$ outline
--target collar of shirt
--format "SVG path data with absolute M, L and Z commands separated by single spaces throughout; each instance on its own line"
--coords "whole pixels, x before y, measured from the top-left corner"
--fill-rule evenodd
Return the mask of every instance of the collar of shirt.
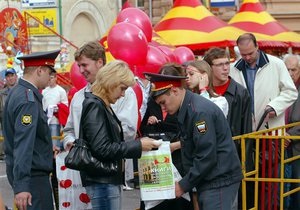
M 246 70 L 256 70 L 254 71 L 258 70 L 259 66 L 260 54 L 258 50 L 258 57 L 256 61 L 256 64 L 254 68 L 250 67 L 248 63 L 246 61 L 245 64 Z
M 92 86 L 89 82 L 85 87 L 84 92 L 91 92 L 91 86 Z

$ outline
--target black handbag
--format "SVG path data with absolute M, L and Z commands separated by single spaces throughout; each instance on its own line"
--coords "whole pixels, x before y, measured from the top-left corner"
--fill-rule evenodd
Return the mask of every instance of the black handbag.
M 86 172 L 87 174 L 92 176 L 111 175 L 117 174 L 118 170 L 118 165 L 117 161 L 100 161 L 94 157 L 93 157 L 85 140 L 80 138 L 76 139 L 73 146 L 70 150 L 68 154 L 65 158 L 65 166 L 68 168 L 72 169 Z
M 79 138 L 75 139 L 74 144 L 65 158 L 65 166 L 68 168 L 85 172 L 86 173 L 91 176 L 112 175 L 116 175 L 120 167 L 117 160 L 103 161 L 98 160 L 97 158 L 93 157 L 88 144 L 83 138 L 83 133 L 81 125 L 83 124 L 80 121 L 80 125 Z

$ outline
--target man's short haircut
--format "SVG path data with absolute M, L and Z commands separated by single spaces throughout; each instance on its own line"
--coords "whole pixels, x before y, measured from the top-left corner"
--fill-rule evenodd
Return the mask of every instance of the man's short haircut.
M 212 48 L 210 48 L 205 54 L 203 58 L 204 62 L 205 60 L 211 67 L 213 64 L 213 60 L 221 58 L 227 58 L 229 61 L 230 57 L 226 50 L 221 48 L 215 47 Z
M 103 46 L 97 41 L 90 41 L 82 46 L 74 53 L 74 57 L 76 61 L 80 59 L 81 56 L 84 56 L 93 60 L 97 61 L 100 59 L 102 59 L 104 66 L 106 63 L 106 59 L 105 50 Z
M 237 40 L 236 42 L 238 46 L 243 42 L 247 41 L 251 41 L 253 42 L 255 47 L 257 47 L 257 41 L 255 36 L 251 33 L 245 33 L 241 35 L 240 35 Z

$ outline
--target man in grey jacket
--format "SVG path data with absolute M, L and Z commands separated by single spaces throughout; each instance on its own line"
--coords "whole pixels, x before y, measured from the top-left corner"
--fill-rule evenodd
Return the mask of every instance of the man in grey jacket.
M 286 124 L 288 124 L 300 121 L 300 59 L 298 55 L 288 55 L 284 60 L 285 64 L 298 91 L 298 97 L 296 101 L 287 109 L 285 114 Z M 293 140 L 295 141 L 290 141 L 288 149 L 290 156 L 295 156 L 300 155 L 300 141 Z M 299 191 L 291 195 L 291 200 L 290 209 L 300 209 L 300 193 Z M 292 167 L 292 177 L 290 178 L 296 179 L 300 179 L 300 161 L 299 159 L 291 163 Z M 286 134 L 293 136 L 300 136 L 300 126 L 289 127 Z M 300 183 L 292 183 L 292 189 L 300 187 Z

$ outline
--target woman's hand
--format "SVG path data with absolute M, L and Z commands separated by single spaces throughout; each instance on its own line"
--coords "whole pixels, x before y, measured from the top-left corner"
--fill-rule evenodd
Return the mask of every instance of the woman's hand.
M 201 74 L 201 76 L 200 74 L 198 78 L 199 82 L 199 90 L 201 90 L 206 89 L 209 83 L 208 77 L 207 74 Z
M 148 137 L 143 137 L 140 139 L 142 146 L 142 151 L 151 151 L 153 149 L 157 148 L 161 145 L 161 141 L 156 140 Z

